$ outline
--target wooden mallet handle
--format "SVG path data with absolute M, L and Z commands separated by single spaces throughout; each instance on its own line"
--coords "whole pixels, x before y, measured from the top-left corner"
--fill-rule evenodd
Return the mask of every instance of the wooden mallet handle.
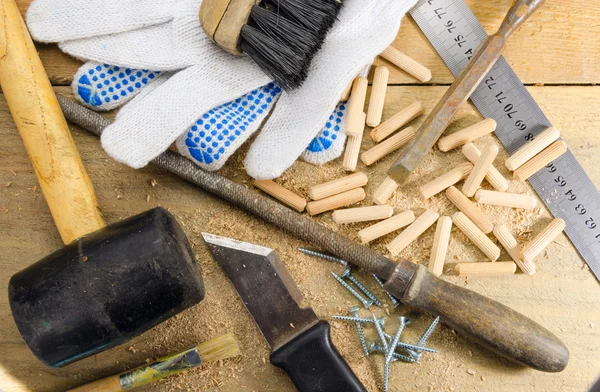
M 106 225 L 98 208 L 94 191 L 70 133 L 68 126 L 29 33 L 14 0 L 0 0 L 0 84 L 12 115 L 34 168 L 41 189 L 45 197 L 57 227 L 64 242 L 69 243 Z

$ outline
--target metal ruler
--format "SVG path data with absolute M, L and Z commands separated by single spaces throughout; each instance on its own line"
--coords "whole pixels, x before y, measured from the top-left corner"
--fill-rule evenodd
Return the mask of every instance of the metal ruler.
M 528 179 L 553 216 L 566 221 L 566 233 L 578 251 L 595 275 L 600 281 L 600 194 L 572 153 L 568 152 Z M 545 115 L 503 57 L 502 56 L 472 95 L 471 100 L 483 116 L 497 121 L 496 135 L 507 150 L 511 154 L 542 131 L 551 125 Z M 420 0 L 410 13 L 440 56 L 455 76 L 462 70 L 487 34 L 475 16 L 463 0 Z

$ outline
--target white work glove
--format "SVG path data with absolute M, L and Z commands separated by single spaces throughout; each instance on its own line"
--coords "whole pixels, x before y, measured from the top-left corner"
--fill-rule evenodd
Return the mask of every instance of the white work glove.
M 307 79 L 302 87 L 289 93 L 283 91 L 246 56 L 237 57 L 227 53 L 210 41 L 201 29 L 198 17 L 201 0 L 34 0 L 27 14 L 28 27 L 36 41 L 58 42 L 61 49 L 77 58 L 91 62 L 84 65 L 74 80 L 74 92 L 84 102 L 98 110 L 113 109 L 135 97 L 118 115 L 116 120 L 103 134 L 102 145 L 113 158 L 135 168 L 143 167 L 176 141 L 180 152 L 210 171 L 220 168 L 231 154 L 257 129 L 270 112 L 270 117 L 246 156 L 246 169 L 253 178 L 276 178 L 300 156 L 313 163 L 323 163 L 340 155 L 343 149 L 345 104 L 337 104 L 343 91 L 353 78 L 394 40 L 403 16 L 417 0 L 346 0 L 339 17 L 313 62 Z

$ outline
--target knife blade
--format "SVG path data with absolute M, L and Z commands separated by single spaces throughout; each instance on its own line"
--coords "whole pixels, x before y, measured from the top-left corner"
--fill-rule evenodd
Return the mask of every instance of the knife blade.
M 202 233 L 204 240 L 216 261 L 223 269 L 272 350 L 270 362 L 287 372 L 298 391 L 316 391 L 331 392 L 340 391 L 367 391 L 331 342 L 329 323 L 319 319 L 311 308 L 304 308 L 300 306 L 303 296 L 276 252 L 269 248 L 207 233 Z

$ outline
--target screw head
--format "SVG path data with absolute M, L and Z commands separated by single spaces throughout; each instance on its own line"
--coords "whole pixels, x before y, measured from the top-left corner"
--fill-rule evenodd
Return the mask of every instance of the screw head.
M 354 317 L 358 317 L 358 313 L 360 309 L 360 307 L 358 306 L 354 306 L 349 309 L 350 315 L 351 313 Z
M 351 275 L 351 268 L 349 267 L 347 267 L 341 275 L 342 278 L 346 278 Z
M 408 318 L 404 316 L 400 316 L 398 317 L 400 324 L 405 326 L 410 324 L 411 322 L 412 321 Z

